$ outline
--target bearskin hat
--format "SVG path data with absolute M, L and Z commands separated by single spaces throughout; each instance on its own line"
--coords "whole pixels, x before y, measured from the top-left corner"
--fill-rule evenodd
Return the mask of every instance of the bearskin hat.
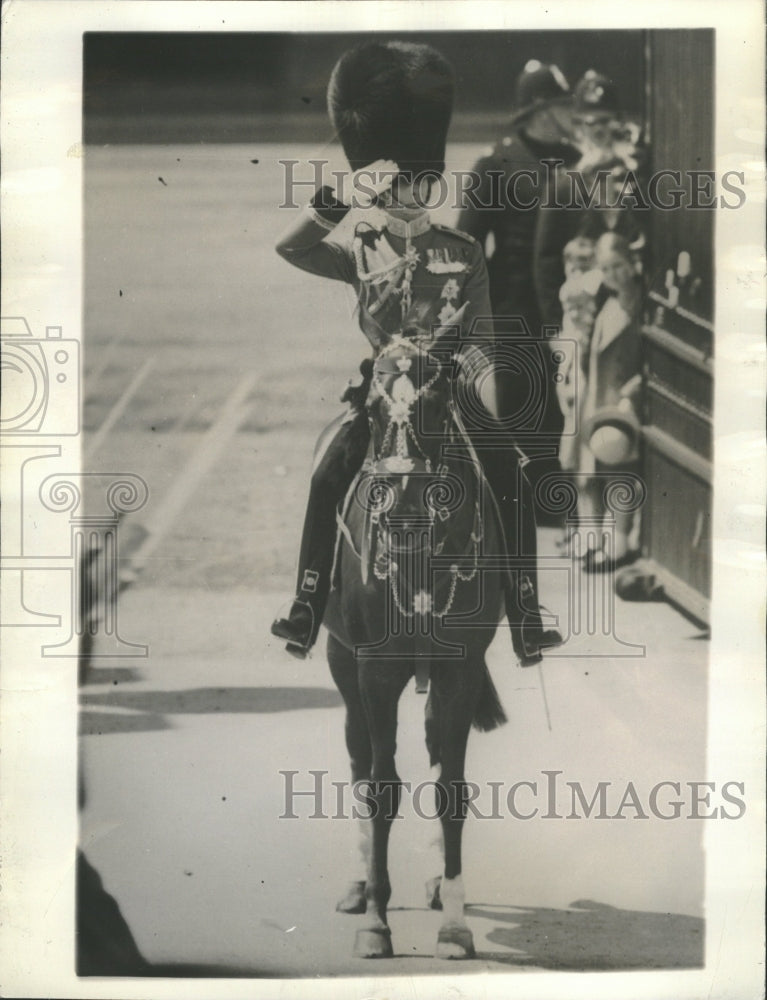
M 352 170 L 357 170 L 378 159 L 391 159 L 397 163 L 402 173 L 414 176 L 424 172 L 442 173 L 445 165 L 445 148 L 453 101 L 453 73 L 449 64 L 441 54 L 428 45 L 408 42 L 375 42 L 360 46 L 345 53 L 334 67 L 328 87 L 328 108 L 330 117 Z

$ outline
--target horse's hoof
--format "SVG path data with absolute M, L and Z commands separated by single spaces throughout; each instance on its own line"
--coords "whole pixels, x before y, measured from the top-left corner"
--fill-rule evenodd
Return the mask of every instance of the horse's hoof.
M 468 927 L 446 927 L 439 930 L 435 957 L 442 959 L 469 959 L 475 957 L 475 952 L 472 933 Z
M 367 904 L 365 892 L 366 881 L 355 881 L 350 883 L 346 893 L 338 902 L 336 906 L 336 911 L 349 914 L 360 914 L 365 913 Z
M 426 891 L 426 897 L 427 907 L 434 910 L 442 910 L 442 903 L 440 894 L 441 880 L 441 876 L 437 876 L 428 880 L 425 885 Z
M 393 951 L 391 941 L 391 932 L 389 928 L 379 929 L 361 929 L 357 931 L 354 948 L 354 958 L 389 958 L 393 956 Z

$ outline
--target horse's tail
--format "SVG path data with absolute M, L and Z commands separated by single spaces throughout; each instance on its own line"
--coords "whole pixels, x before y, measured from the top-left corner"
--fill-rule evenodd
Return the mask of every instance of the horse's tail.
M 473 727 L 482 732 L 492 731 L 508 721 L 486 664 L 484 663 L 482 687 L 472 721 Z M 439 734 L 439 709 L 433 698 L 433 690 L 430 686 L 425 708 L 425 727 L 426 745 L 429 753 L 430 765 L 435 766 L 441 762 L 441 750 Z
M 483 685 L 472 722 L 475 729 L 484 732 L 491 731 L 506 723 L 508 719 L 500 700 L 487 666 L 485 664 L 484 669 Z

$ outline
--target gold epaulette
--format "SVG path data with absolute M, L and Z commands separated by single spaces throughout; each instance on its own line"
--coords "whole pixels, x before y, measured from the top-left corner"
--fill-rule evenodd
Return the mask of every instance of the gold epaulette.
M 435 223 L 432 223 L 432 229 L 454 236 L 471 245 L 475 245 L 477 241 L 474 237 L 469 234 L 455 228 Z

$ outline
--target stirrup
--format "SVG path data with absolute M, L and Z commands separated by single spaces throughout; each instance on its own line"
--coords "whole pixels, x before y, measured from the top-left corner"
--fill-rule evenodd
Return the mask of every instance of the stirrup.
M 302 646 L 292 642 L 287 642 L 285 648 L 286 652 L 295 658 L 303 661 L 308 657 L 311 647 Z
M 286 651 L 291 655 L 299 659 L 306 659 L 311 647 L 307 641 L 301 641 L 302 636 L 297 636 L 292 629 L 291 624 L 288 620 L 283 618 L 273 621 L 270 631 L 273 636 L 282 639 L 287 640 Z
M 316 640 L 318 630 L 315 626 L 315 618 L 314 609 L 306 602 L 295 599 L 292 604 L 288 617 L 283 617 L 275 620 L 270 627 L 271 634 L 287 641 L 286 650 L 290 655 L 300 659 L 305 659 Z
M 520 641 L 523 651 L 519 656 L 520 665 L 524 667 L 534 665 L 542 660 L 542 651 L 562 645 L 564 641 L 562 634 L 556 627 L 545 628 L 542 623 L 533 627 L 523 621 L 520 627 Z M 550 613 L 547 609 L 542 606 L 538 610 Z M 528 630 L 528 636 L 524 635 Z

